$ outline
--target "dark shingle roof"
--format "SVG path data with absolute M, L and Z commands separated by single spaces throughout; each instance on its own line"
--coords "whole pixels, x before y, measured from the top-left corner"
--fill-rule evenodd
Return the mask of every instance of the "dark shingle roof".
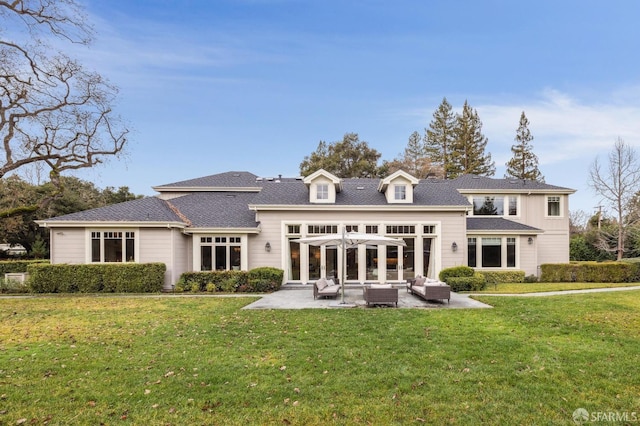
M 510 231 L 533 232 L 537 233 L 542 231 L 540 229 L 498 217 L 485 217 L 481 218 L 477 217 L 467 217 L 467 231 Z
M 155 222 L 184 222 L 171 208 L 167 202 L 156 197 L 148 197 L 93 209 L 69 214 L 52 218 L 46 219 L 47 222 L 72 221 L 101 221 L 108 222 L 112 221 L 125 222 L 140 222 L 144 221 Z
M 527 191 L 548 190 L 574 192 L 573 189 L 566 188 L 530 180 L 510 179 L 500 179 L 469 174 L 447 181 L 455 188 L 461 190 L 508 190 Z
M 192 226 L 198 228 L 253 228 L 258 227 L 255 218 L 255 212 L 249 210 L 248 205 L 257 194 L 250 192 L 198 192 L 169 200 L 180 212 L 190 220 Z
M 283 180 L 282 182 L 264 182 L 261 192 L 257 194 L 252 203 L 256 205 L 312 205 L 309 198 L 309 190 L 302 181 Z M 348 206 L 363 206 L 388 205 L 384 194 L 378 191 L 379 179 L 356 178 L 343 180 L 343 190 L 337 194 L 335 205 Z M 461 195 L 453 188 L 444 181 L 432 182 L 428 180 L 422 180 L 414 189 L 414 205 L 425 206 L 469 206 L 467 198 Z M 395 205 L 401 207 L 401 203 Z
M 259 187 L 260 185 L 256 180 L 257 176 L 251 173 L 244 171 L 232 171 L 173 183 L 157 186 L 154 188 L 188 188 L 201 187 L 218 188 L 227 187 L 232 188 L 255 187 Z

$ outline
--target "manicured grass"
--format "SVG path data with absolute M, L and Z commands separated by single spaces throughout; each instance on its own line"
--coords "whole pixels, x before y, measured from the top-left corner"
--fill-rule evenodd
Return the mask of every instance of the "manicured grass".
M 70 297 L 0 300 L 0 424 L 134 424 L 138 425 L 239 424 L 572 424 L 572 413 L 580 406 L 590 411 L 640 412 L 640 375 L 636 374 L 640 358 L 640 291 L 539 298 L 503 298 L 484 296 L 479 299 L 493 305 L 494 309 L 470 310 L 442 309 L 390 309 L 240 310 L 251 298 L 121 297 Z
M 575 282 L 571 283 L 512 283 L 488 284 L 485 290 L 472 292 L 472 293 L 495 294 L 519 294 L 543 292 L 558 291 L 592 289 L 605 288 L 630 287 L 640 286 L 640 283 L 582 283 Z

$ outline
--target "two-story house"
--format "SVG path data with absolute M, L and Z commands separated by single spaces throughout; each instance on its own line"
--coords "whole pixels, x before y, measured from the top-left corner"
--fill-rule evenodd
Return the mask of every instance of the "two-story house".
M 442 268 L 461 265 L 494 270 L 523 270 L 527 274 L 537 274 L 539 264 L 569 261 L 569 228 L 568 199 L 574 190 L 537 182 L 466 175 L 452 180 L 418 179 L 401 170 L 383 179 L 342 179 L 322 169 L 304 178 L 261 178 L 247 172 L 230 172 L 154 187 L 159 195 L 40 221 L 39 225 L 50 229 L 51 263 L 138 262 L 164 262 L 167 266 L 165 287 L 169 289 L 184 271 L 248 270 L 262 265 L 284 269 L 286 283 L 308 283 L 323 277 L 341 276 L 342 254 L 336 247 L 316 247 L 295 242 L 299 238 L 346 231 L 374 234 L 404 239 L 406 247 L 362 245 L 346 250 L 346 281 L 354 283 L 385 282 L 402 282 L 417 275 L 436 277 Z

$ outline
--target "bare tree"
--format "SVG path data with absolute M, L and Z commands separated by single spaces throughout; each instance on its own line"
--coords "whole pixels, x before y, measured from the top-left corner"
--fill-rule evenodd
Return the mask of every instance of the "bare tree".
M 80 63 L 54 48 L 54 40 L 77 45 L 87 45 L 91 42 L 92 30 L 81 7 L 73 0 L 26 0 L 0 1 L 0 112 L 0 179 L 10 173 L 42 165 L 48 169 L 51 182 L 58 188 L 57 192 L 35 204 L 0 211 L 0 217 L 9 217 L 35 211 L 46 205 L 62 191 L 62 184 L 59 178 L 64 171 L 92 167 L 104 161 L 105 157 L 117 155 L 124 148 L 128 131 L 122 120 L 112 109 L 118 90 L 97 73 L 85 69 Z
M 598 195 L 602 196 L 604 200 L 617 215 L 617 243 L 615 249 L 618 260 L 622 259 L 625 249 L 625 242 L 628 231 L 635 222 L 635 215 L 629 214 L 633 208 L 633 198 L 640 188 L 640 164 L 636 151 L 619 137 L 608 157 L 608 164 L 603 166 L 596 157 L 589 170 L 589 184 Z

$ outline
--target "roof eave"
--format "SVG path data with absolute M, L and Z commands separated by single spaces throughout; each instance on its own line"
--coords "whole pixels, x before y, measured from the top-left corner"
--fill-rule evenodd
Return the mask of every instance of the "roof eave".
M 42 227 L 49 228 L 75 228 L 98 227 L 140 228 L 185 228 L 189 225 L 183 222 L 167 221 L 83 221 L 43 220 L 38 220 L 34 222 Z
M 439 205 L 435 206 L 423 205 L 410 205 L 404 204 L 382 205 L 339 205 L 333 204 L 295 205 L 262 205 L 248 204 L 249 209 L 255 211 L 269 211 L 267 210 L 278 211 L 286 210 L 305 211 L 390 211 L 471 211 L 471 205 Z

